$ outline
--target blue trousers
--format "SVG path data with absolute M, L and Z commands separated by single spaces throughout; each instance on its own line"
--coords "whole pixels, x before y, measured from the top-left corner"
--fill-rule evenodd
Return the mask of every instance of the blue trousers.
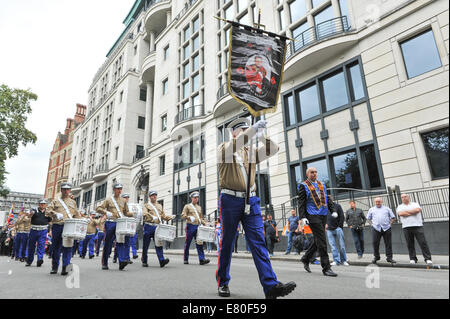
M 155 239 L 154 237 L 157 226 L 153 226 L 149 225 L 145 224 L 147 225 L 144 225 L 143 240 L 142 261 L 144 264 L 148 263 L 148 249 L 152 238 L 154 241 Z M 160 262 L 164 260 L 163 249 L 163 247 L 156 247 L 156 245 L 155 244 L 155 248 L 158 259 Z
M 133 256 L 137 256 L 137 244 L 138 236 L 136 231 L 136 234 L 132 237 L 130 238 L 130 242 Z
M 59 266 L 60 261 L 61 253 L 62 252 L 63 267 L 69 265 L 72 257 L 72 253 L 73 247 L 63 247 L 63 240 L 62 236 L 64 225 L 60 225 L 54 224 L 52 227 L 52 269 L 57 270 Z
M 286 252 L 290 253 L 292 248 L 294 232 L 293 231 L 289 231 L 287 234 L 288 240 L 288 246 Z M 294 248 L 294 251 L 297 252 L 297 249 Z
M 189 257 L 189 251 L 190 245 L 192 241 L 194 238 L 196 239 L 198 227 L 200 227 L 197 225 L 187 224 L 186 229 L 186 235 L 184 251 L 184 261 L 188 261 Z M 198 245 L 196 242 L 196 246 L 198 254 L 199 260 L 201 261 L 205 259 L 203 248 L 203 245 Z
M 112 250 L 113 242 L 116 238 L 115 232 L 116 230 L 116 222 L 107 221 L 105 224 L 105 240 L 103 252 L 102 257 L 102 265 L 108 266 L 108 259 L 110 255 Z M 126 248 L 129 244 L 130 239 L 129 236 L 125 236 L 125 243 L 116 243 L 116 247 L 118 254 L 119 262 L 124 262 L 128 260 Z M 129 247 L 128 249 L 128 255 L 129 253 Z
M 221 231 L 220 247 L 218 261 L 218 268 L 216 272 L 216 278 L 219 286 L 228 285 L 231 278 L 229 273 L 234 242 L 238 223 L 241 222 L 246 235 L 246 239 L 253 257 L 254 262 L 257 269 L 261 285 L 263 286 L 264 293 L 266 293 L 272 288 L 279 283 L 275 274 L 272 268 L 264 238 L 264 231 L 260 207 L 260 199 L 257 197 L 250 197 L 250 214 L 245 214 L 245 199 L 225 194 L 219 195 L 219 209 L 222 233 Z
M 13 239 L 13 249 L 12 256 L 17 257 L 15 258 L 19 258 L 18 253 L 19 242 L 20 238 L 19 234 L 16 234 Z
M 78 247 L 78 252 L 79 256 L 84 256 L 82 255 L 83 249 L 83 248 L 85 240 L 84 239 L 80 241 L 79 240 Z
M 94 246 L 95 242 L 94 240 L 95 234 L 88 234 L 83 241 L 81 254 L 80 255 L 84 257 L 85 257 L 87 252 L 87 248 L 89 247 L 89 257 L 94 256 Z M 80 244 L 81 246 L 81 243 Z
M 351 230 L 353 238 L 357 252 L 358 256 L 362 256 L 364 253 L 364 229 L 356 230 L 353 228 L 351 228 Z
M 19 233 L 18 251 L 18 255 L 16 255 L 17 257 L 22 258 L 26 258 L 28 255 L 28 245 L 29 233 Z
M 334 263 L 335 261 L 337 265 L 344 262 L 347 261 L 346 251 L 345 246 L 344 234 L 342 228 L 338 227 L 337 229 L 333 230 L 327 230 L 327 234 L 329 243 L 331 247 Z M 338 249 L 337 244 L 339 244 L 339 248 Z
M 34 259 L 34 255 L 37 247 L 37 254 L 38 260 L 42 260 L 45 253 L 45 243 L 47 236 L 47 231 L 46 229 L 38 231 L 36 230 L 30 230 L 30 232 L 28 244 L 28 252 L 27 263 L 32 264 Z
M 101 246 L 103 242 L 104 244 L 105 233 L 100 231 L 97 234 L 98 240 L 97 238 L 96 255 L 99 255 L 100 246 Z

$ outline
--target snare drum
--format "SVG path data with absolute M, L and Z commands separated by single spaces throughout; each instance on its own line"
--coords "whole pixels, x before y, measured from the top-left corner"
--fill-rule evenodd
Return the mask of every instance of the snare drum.
M 198 241 L 209 242 L 214 242 L 215 240 L 215 228 L 211 227 L 199 226 L 197 232 L 197 239 Z
M 119 237 L 120 235 L 129 236 L 134 236 L 136 232 L 137 222 L 138 221 L 134 218 L 123 217 L 116 220 L 116 237 Z
M 176 232 L 176 226 L 164 224 L 159 224 L 155 232 L 155 242 L 164 240 L 166 241 L 173 242 L 175 238 Z
M 77 240 L 83 240 L 86 236 L 88 221 L 85 219 L 68 219 L 64 221 L 64 225 L 62 237 L 65 238 L 69 238 Z

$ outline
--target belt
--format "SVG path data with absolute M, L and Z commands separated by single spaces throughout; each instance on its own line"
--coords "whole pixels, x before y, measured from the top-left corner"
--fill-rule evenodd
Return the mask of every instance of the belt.
M 17 234 L 29 234 L 29 232 L 27 231 L 18 231 Z
M 117 221 L 118 220 L 108 219 L 107 218 L 106 222 L 112 222 L 116 223 Z
M 227 189 L 223 189 L 222 188 L 221 193 L 237 197 L 242 198 L 246 198 L 246 192 L 240 192 Z M 250 195 L 250 197 L 252 197 L 256 196 L 256 194 L 255 192 L 251 192 Z
M 158 226 L 158 224 L 150 223 L 146 223 L 148 222 L 144 223 L 145 225 L 154 226 Z
M 47 225 L 31 225 L 31 229 L 34 230 L 38 231 L 45 230 L 47 229 Z

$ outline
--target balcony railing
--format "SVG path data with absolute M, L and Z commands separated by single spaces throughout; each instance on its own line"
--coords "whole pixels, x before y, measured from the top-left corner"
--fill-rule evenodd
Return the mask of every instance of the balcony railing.
M 165 2 L 169 0 L 147 0 L 145 3 L 144 9 L 142 10 L 146 11 L 148 10 L 155 5 L 161 2 Z
M 101 173 L 108 172 L 109 168 L 109 165 L 107 164 L 101 164 L 97 166 L 95 172 L 97 174 Z
M 304 31 L 295 37 L 295 41 L 291 41 L 288 46 L 286 56 L 286 61 L 290 59 L 293 55 L 316 43 L 325 39 L 333 36 L 351 31 L 351 26 L 349 25 L 347 16 L 342 16 L 337 18 L 331 19 L 320 23 Z
M 93 174 L 94 173 L 87 173 L 83 175 L 80 181 L 80 184 L 84 184 L 82 183 L 92 180 Z
M 229 84 L 225 83 L 221 85 L 217 92 L 217 101 L 221 99 L 223 97 L 229 94 L 228 89 L 228 85 Z
M 185 121 L 191 120 L 205 115 L 204 112 L 204 106 L 202 105 L 196 105 L 192 107 L 184 110 L 183 110 L 176 115 L 175 120 L 175 125 L 179 124 Z
M 199 0 L 187 0 L 185 4 L 183 9 L 171 20 L 174 21 L 178 21 L 190 8 L 191 7 Z
M 149 150 L 144 150 L 142 151 L 135 154 L 137 155 L 133 156 L 132 164 L 133 164 L 146 157 L 147 156 L 149 156 Z

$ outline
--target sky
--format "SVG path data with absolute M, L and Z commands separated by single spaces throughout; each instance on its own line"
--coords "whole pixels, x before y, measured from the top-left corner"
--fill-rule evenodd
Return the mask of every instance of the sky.
M 125 28 L 122 22 L 136 0 L 0 0 L 0 84 L 5 84 L 12 88 L 29 89 L 38 96 L 38 100 L 32 103 L 32 112 L 25 126 L 37 135 L 37 143 L 19 147 L 19 155 L 6 161 L 7 178 L 6 186 L 12 191 L 40 194 L 44 194 L 50 153 L 58 132 L 64 132 L 67 118 L 73 118 L 77 103 L 87 105 L 88 90 L 95 74 L 105 61 L 107 53 Z

